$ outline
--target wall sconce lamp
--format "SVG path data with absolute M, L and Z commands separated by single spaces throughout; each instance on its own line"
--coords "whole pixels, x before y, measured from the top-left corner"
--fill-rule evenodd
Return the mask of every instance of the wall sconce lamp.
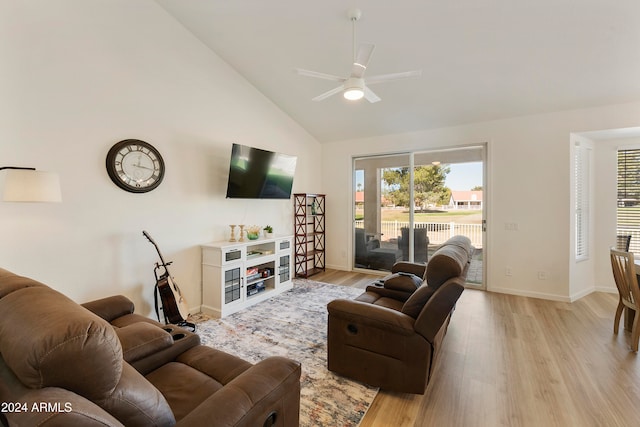
M 3 197 L 3 201 L 8 202 L 61 202 L 61 191 L 58 173 L 38 171 L 34 168 L 22 167 L 6 166 L 0 168 L 0 170 L 7 170 L 5 177 Z

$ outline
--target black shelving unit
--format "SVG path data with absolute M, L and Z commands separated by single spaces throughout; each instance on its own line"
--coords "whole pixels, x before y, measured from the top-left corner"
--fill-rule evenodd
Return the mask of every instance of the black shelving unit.
M 294 196 L 294 243 L 295 273 L 296 277 L 305 278 L 317 273 L 325 270 L 325 212 L 326 206 L 324 194 L 295 193 Z

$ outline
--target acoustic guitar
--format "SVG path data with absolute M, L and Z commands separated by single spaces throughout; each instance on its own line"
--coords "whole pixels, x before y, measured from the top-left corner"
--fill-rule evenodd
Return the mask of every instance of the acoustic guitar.
M 168 267 L 172 262 L 166 263 L 156 243 L 146 231 L 143 231 L 143 235 L 154 245 L 160 259 L 160 263 L 155 263 L 154 273 L 156 280 L 155 294 L 156 302 L 156 313 L 160 321 L 159 307 L 157 299 L 159 294 L 161 300 L 165 323 L 170 323 L 195 329 L 194 324 L 187 322 L 189 311 L 187 303 L 178 286 L 169 273 Z

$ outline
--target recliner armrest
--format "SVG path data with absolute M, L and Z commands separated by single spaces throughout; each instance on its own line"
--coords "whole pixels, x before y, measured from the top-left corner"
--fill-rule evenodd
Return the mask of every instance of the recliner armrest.
M 301 367 L 299 362 L 279 356 L 274 356 L 263 360 L 247 369 L 202 403 L 178 422 L 176 426 L 190 426 L 211 425 L 214 420 L 216 425 L 232 426 L 299 425 L 300 385 Z M 264 423 L 268 418 L 273 418 L 274 424 Z
M 139 372 L 145 375 L 163 365 L 174 360 L 189 350 L 200 345 L 200 338 L 197 334 L 172 324 L 162 326 L 161 329 L 150 323 L 151 327 L 157 328 L 168 334 L 172 341 L 171 345 L 150 353 L 145 357 L 143 357 L 130 364 Z M 143 323 L 148 324 L 145 322 L 138 322 Z
M 422 263 L 413 263 L 405 261 L 399 261 L 394 264 L 391 270 L 392 273 L 404 272 L 413 274 L 419 277 L 424 277 L 426 269 L 426 264 Z
M 129 363 L 132 363 L 156 353 L 173 345 L 174 341 L 172 335 L 166 331 L 149 323 L 143 322 L 139 322 L 115 329 L 121 344 L 123 353 L 123 359 Z
M 95 314 L 109 322 L 110 322 L 117 318 L 125 315 L 134 313 L 135 307 L 133 302 L 123 295 L 117 295 L 92 301 L 81 304 L 81 305 Z
M 393 332 L 402 335 L 408 336 L 414 334 L 414 319 L 407 315 L 398 311 L 386 307 L 353 300 L 341 299 L 337 299 L 330 302 L 327 306 L 330 318 L 334 316 L 350 322 L 354 322 L 361 326 L 368 326 Z
M 375 293 L 383 297 L 394 299 L 398 301 L 405 302 L 412 294 L 412 292 L 405 292 L 391 289 L 387 289 L 381 285 L 380 286 L 376 285 L 370 285 L 365 288 L 365 292 L 370 292 Z

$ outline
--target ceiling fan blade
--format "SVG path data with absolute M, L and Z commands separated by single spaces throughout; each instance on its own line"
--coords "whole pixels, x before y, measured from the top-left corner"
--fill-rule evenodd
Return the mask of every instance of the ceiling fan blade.
M 381 98 L 379 97 L 372 91 L 367 87 L 365 85 L 364 90 L 364 98 L 371 103 L 375 103 L 376 102 L 381 101 Z
M 296 71 L 299 75 L 316 78 L 327 80 L 334 81 L 342 82 L 346 80 L 345 78 L 333 75 L 318 72 L 302 69 L 296 69 Z
M 372 84 L 408 78 L 417 77 L 421 77 L 422 70 L 415 70 L 411 71 L 395 73 L 380 75 L 369 77 L 365 80 L 367 84 Z
M 375 48 L 375 44 L 366 43 L 362 43 L 359 47 L 356 55 L 354 59 L 354 63 L 352 67 L 351 77 L 362 78 L 367 67 L 370 61 L 372 55 Z
M 313 98 L 312 97 L 312 101 L 321 101 L 327 98 L 344 90 L 344 85 L 341 85 L 337 87 Z

